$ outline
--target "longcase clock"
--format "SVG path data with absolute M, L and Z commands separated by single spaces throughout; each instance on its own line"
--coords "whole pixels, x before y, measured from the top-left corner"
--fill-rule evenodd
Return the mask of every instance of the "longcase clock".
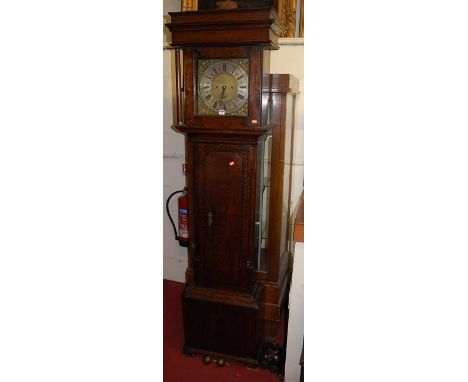
M 269 226 L 278 226 L 271 219 L 279 216 L 278 209 L 271 206 L 269 201 L 279 199 L 276 188 L 281 186 L 274 180 L 275 190 L 271 189 L 272 169 L 276 162 L 270 155 L 285 155 L 278 151 L 282 143 L 275 144 L 284 130 L 283 105 L 275 99 L 275 84 L 280 77 L 269 74 L 270 49 L 278 49 L 279 22 L 275 11 L 268 8 L 170 13 L 171 22 L 166 25 L 172 33 L 172 45 L 175 49 L 176 67 L 176 99 L 177 119 L 175 128 L 186 136 L 187 181 L 189 204 L 189 233 L 188 264 L 183 300 L 185 351 L 227 357 L 256 364 L 265 338 L 269 337 L 279 319 L 278 313 L 288 280 L 280 281 L 280 251 L 268 253 L 267 244 L 281 241 L 281 234 L 274 237 L 268 234 Z

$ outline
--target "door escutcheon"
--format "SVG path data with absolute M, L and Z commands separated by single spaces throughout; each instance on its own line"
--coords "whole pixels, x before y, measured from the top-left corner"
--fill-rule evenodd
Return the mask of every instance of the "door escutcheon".
M 213 221 L 213 214 L 210 212 L 208 212 L 208 227 L 210 227 L 212 225 Z

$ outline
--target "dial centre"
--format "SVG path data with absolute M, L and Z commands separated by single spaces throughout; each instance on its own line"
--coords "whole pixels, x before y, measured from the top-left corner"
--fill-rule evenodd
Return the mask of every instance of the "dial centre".
M 212 86 L 211 87 L 213 96 L 217 99 L 225 102 L 229 101 L 233 99 L 237 93 L 238 87 L 237 80 L 231 75 L 226 73 L 222 73 L 213 78 Z

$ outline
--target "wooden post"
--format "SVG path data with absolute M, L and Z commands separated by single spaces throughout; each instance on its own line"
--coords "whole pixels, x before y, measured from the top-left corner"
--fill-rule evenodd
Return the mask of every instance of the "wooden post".
M 183 123 L 182 118 L 183 120 L 183 114 L 181 94 L 181 78 L 180 55 L 180 49 L 176 47 L 175 52 L 175 63 L 176 85 L 176 124 L 178 125 L 182 125 Z

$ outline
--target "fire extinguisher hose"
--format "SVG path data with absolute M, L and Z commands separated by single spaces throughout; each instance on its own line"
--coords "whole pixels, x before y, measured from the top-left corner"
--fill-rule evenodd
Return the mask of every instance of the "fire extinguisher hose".
M 176 194 L 185 192 L 185 190 L 178 190 L 174 192 L 168 197 L 168 198 L 166 202 L 166 211 L 172 226 L 174 231 L 175 239 L 175 240 L 179 240 L 179 236 L 177 234 L 177 230 L 175 226 L 174 222 L 171 216 L 169 209 L 169 203 L 171 198 Z

